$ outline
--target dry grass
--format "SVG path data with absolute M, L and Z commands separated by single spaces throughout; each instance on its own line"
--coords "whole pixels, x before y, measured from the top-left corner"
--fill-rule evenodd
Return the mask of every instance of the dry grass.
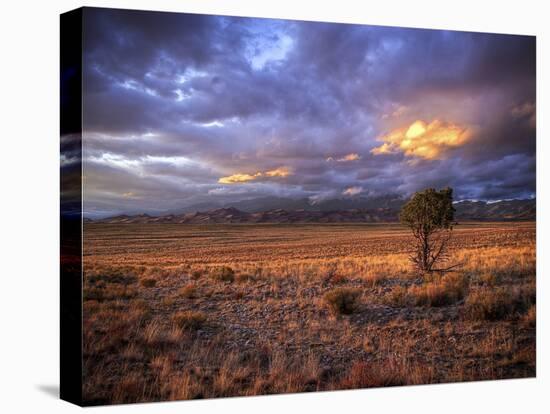
M 207 318 L 205 314 L 201 312 L 195 311 L 183 311 L 176 313 L 173 317 L 173 321 L 179 328 L 187 330 L 197 330 L 201 328 L 206 324 Z
M 462 300 L 466 294 L 468 286 L 468 278 L 461 274 L 448 274 L 433 281 L 419 286 L 412 286 L 408 292 L 416 306 L 434 306 L 436 307 L 450 305 Z
M 416 306 L 422 306 L 439 307 L 451 305 L 463 300 L 468 290 L 469 282 L 467 277 L 462 274 L 450 274 L 443 276 L 435 275 L 430 278 L 432 280 L 424 280 L 419 284 L 412 285 L 408 287 L 404 286 L 396 286 L 387 296 L 383 298 L 383 302 L 389 305 L 401 307 Z
M 364 388 L 377 387 L 424 384 L 433 382 L 434 370 L 431 366 L 422 365 L 415 367 L 401 359 L 392 358 L 382 363 L 378 362 L 355 362 L 345 377 L 340 382 L 338 387 L 342 389 Z
M 182 297 L 190 299 L 198 297 L 197 296 L 197 289 L 195 285 L 193 284 L 189 284 L 179 289 L 179 293 Z
M 392 225 L 194 226 L 108 226 L 92 225 L 85 228 L 84 261 L 84 397 L 91 404 L 219 397 L 487 379 L 529 377 L 535 374 L 535 240 L 533 223 L 507 224 L 458 225 L 452 248 L 453 259 L 463 264 L 457 273 L 423 279 L 411 271 L 407 258 L 408 236 L 401 227 Z M 332 316 L 333 305 L 337 315 L 353 310 L 345 318 Z M 154 288 L 142 285 L 147 278 L 155 281 Z
M 523 318 L 523 320 L 526 324 L 528 326 L 531 328 L 535 328 L 536 326 L 536 305 L 532 305 L 526 313 Z
M 464 312 L 466 317 L 473 320 L 498 320 L 513 317 L 518 313 L 524 312 L 534 304 L 535 300 L 535 293 L 534 286 L 528 286 L 524 287 L 512 287 L 484 288 L 474 291 L 466 300 Z

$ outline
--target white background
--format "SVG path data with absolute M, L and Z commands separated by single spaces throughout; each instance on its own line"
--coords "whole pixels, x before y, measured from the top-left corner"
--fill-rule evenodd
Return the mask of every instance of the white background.
M 59 118 L 59 13 L 81 6 L 79 1 L 13 1 L 4 1 L 1 14 L 0 83 L 0 179 L 0 411 L 4 413 L 33 412 L 59 413 L 74 412 L 81 409 L 57 399 L 59 367 L 58 279 Z M 537 35 L 538 53 L 537 152 L 538 246 L 538 338 L 537 379 L 496 381 L 461 384 L 406 387 L 294 395 L 135 405 L 88 409 L 121 413 L 179 412 L 270 413 L 293 412 L 338 413 L 372 412 L 441 413 L 488 412 L 495 413 L 528 413 L 549 412 L 550 400 L 548 325 L 548 284 L 544 270 L 549 269 L 550 255 L 543 252 L 549 248 L 548 208 L 542 206 L 549 201 L 545 183 L 549 176 L 548 148 L 542 140 L 547 122 L 550 12 L 545 9 L 546 1 L 455 1 L 393 0 L 383 1 L 335 0 L 326 2 L 290 0 L 255 1 L 251 0 L 101 1 L 89 0 L 85 5 L 267 17 L 495 32 Z

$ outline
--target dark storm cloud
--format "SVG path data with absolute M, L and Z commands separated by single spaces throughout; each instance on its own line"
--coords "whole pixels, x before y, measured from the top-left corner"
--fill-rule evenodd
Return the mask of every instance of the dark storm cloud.
M 89 169 L 85 183 L 87 210 L 96 212 L 153 211 L 163 205 L 167 209 L 212 200 L 223 202 L 269 194 L 318 198 L 391 193 L 407 194 L 427 186 L 453 186 L 459 198 L 494 199 L 533 196 L 535 191 L 535 41 L 532 37 L 305 22 L 100 9 L 86 9 L 84 29 L 84 158 Z M 412 144 L 407 141 L 406 130 L 418 120 L 441 129 L 421 134 Z M 459 129 L 468 132 L 460 139 L 452 134 Z

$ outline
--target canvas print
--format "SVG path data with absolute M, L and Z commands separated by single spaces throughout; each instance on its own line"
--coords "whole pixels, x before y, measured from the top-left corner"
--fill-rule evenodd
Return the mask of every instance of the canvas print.
M 75 256 L 82 273 L 81 299 L 81 404 L 91 405 L 243 396 L 532 377 L 536 376 L 536 38 L 531 36 L 240 17 L 91 8 L 83 8 L 78 16 L 82 24 L 81 60 L 67 76 L 81 76 L 81 124 L 61 135 L 69 154 L 73 140 L 82 139 L 76 155 L 62 155 L 62 172 L 81 171 L 81 192 L 75 209 L 82 222 L 82 246 Z

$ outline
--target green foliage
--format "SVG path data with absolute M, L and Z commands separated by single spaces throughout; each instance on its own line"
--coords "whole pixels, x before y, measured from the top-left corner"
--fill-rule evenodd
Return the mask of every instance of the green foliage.
M 415 249 L 410 258 L 416 268 L 421 272 L 431 272 L 435 270 L 443 271 L 445 269 L 435 269 L 434 264 L 447 260 L 446 249 L 454 223 L 453 191 L 450 187 L 438 191 L 432 188 L 416 193 L 403 207 L 400 213 L 400 222 L 410 228 L 415 239 Z
M 453 191 L 450 187 L 439 191 L 431 188 L 420 192 L 415 193 L 414 195 L 403 207 L 400 214 L 400 219 L 401 223 L 416 231 L 421 231 L 425 233 L 430 233 L 439 229 L 451 229 L 453 224 L 455 210 L 452 204 L 453 199 L 452 195 Z

